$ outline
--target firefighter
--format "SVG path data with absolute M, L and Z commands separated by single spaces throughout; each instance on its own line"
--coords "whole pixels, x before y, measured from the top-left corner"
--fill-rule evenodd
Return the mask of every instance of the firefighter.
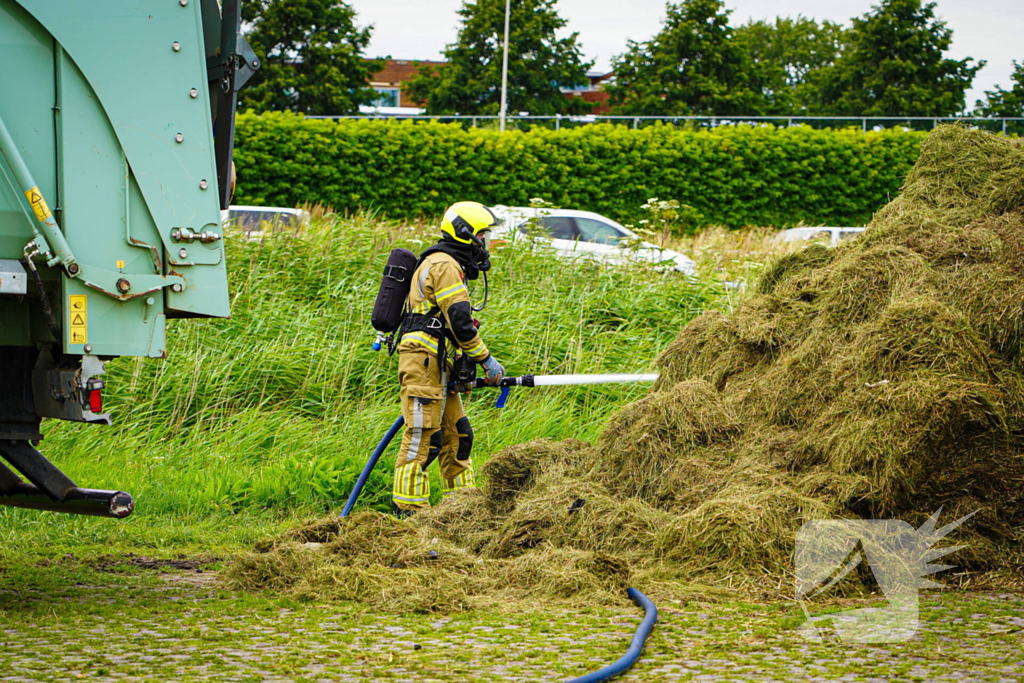
M 505 369 L 491 354 L 479 335 L 466 282 L 476 279 L 490 267 L 486 233 L 499 223 L 494 213 L 484 205 L 474 202 L 460 202 L 451 206 L 444 215 L 439 242 L 422 253 L 413 274 L 398 346 L 401 407 L 405 428 L 395 468 L 393 498 L 397 514 L 403 516 L 429 506 L 430 487 L 427 468 L 435 460 L 439 461 L 443 495 L 475 486 L 471 457 L 473 433 L 459 394 L 448 391 L 451 368 L 457 362 L 475 362 L 483 366 L 488 384 L 497 385 L 505 375 Z

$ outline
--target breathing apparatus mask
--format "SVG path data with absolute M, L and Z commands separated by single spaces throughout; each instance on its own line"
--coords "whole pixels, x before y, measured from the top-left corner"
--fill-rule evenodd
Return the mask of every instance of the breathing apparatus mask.
M 474 234 L 472 227 L 460 216 L 454 216 L 451 222 L 457 236 L 464 243 L 468 241 L 471 263 L 470 268 L 466 269 L 466 278 L 472 280 L 477 279 L 479 272 L 486 272 L 490 270 L 491 264 L 489 251 L 490 231 L 486 230 L 481 231 L 481 236 Z

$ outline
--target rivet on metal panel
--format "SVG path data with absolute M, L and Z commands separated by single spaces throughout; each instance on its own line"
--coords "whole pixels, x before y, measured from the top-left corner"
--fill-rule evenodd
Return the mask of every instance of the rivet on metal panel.
M 181 292 L 183 288 L 181 284 L 180 283 L 176 283 L 172 285 L 171 289 L 175 292 Z
M 188 4 L 188 0 L 180 0 L 180 4 L 182 7 L 186 7 Z
M 179 52 L 181 48 L 181 46 L 180 42 L 176 41 L 175 40 L 172 44 L 172 50 L 175 52 Z
M 177 143 L 182 143 L 184 139 L 183 135 L 181 133 L 177 133 L 174 138 Z
M 179 250 L 179 254 L 180 258 L 184 259 L 188 257 L 188 253 L 187 249 L 183 248 Z
M 91 344 L 86 344 L 83 349 L 86 354 L 88 354 L 92 352 L 92 348 Z
M 208 187 L 208 183 L 206 179 L 204 179 L 200 181 L 199 186 L 201 190 L 206 190 Z
M 123 294 L 128 292 L 131 287 L 130 281 L 124 278 L 122 278 L 117 280 L 116 286 L 119 292 Z
M 190 90 L 190 97 L 194 99 L 198 97 L 198 91 L 195 87 Z

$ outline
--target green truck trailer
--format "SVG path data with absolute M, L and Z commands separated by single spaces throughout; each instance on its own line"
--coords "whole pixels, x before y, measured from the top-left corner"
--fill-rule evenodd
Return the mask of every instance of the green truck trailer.
M 102 412 L 104 362 L 118 356 L 166 357 L 166 319 L 230 315 L 221 215 L 230 198 L 236 93 L 259 67 L 259 60 L 241 36 L 239 0 L 0 0 L 0 245 L 0 457 L 0 505 L 124 518 L 135 506 L 129 493 L 80 488 L 38 451 L 42 417 L 110 425 L 110 417 Z

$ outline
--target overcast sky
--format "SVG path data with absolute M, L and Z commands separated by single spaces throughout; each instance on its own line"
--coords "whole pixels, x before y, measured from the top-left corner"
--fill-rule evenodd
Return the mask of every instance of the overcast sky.
M 988 65 L 979 72 L 967 97 L 968 108 L 973 108 L 974 101 L 996 84 L 1010 88 L 1011 60 L 1024 61 L 1024 0 L 938 0 L 937 14 L 955 31 L 949 56 L 959 59 L 969 56 L 977 60 L 987 60 Z M 455 41 L 458 23 L 457 11 L 463 0 L 348 0 L 359 14 L 360 25 L 373 24 L 373 36 L 368 56 L 391 56 L 397 59 L 439 59 L 446 44 Z M 646 41 L 659 30 L 665 7 L 665 0 L 559 0 L 557 7 L 568 23 L 567 30 L 578 31 L 586 58 L 596 60 L 595 70 L 608 70 L 612 56 L 622 52 L 628 39 Z M 733 10 L 731 25 L 740 25 L 748 20 L 800 15 L 849 24 L 850 17 L 861 15 L 870 10 L 872 2 L 868 0 L 727 0 L 726 5 Z

